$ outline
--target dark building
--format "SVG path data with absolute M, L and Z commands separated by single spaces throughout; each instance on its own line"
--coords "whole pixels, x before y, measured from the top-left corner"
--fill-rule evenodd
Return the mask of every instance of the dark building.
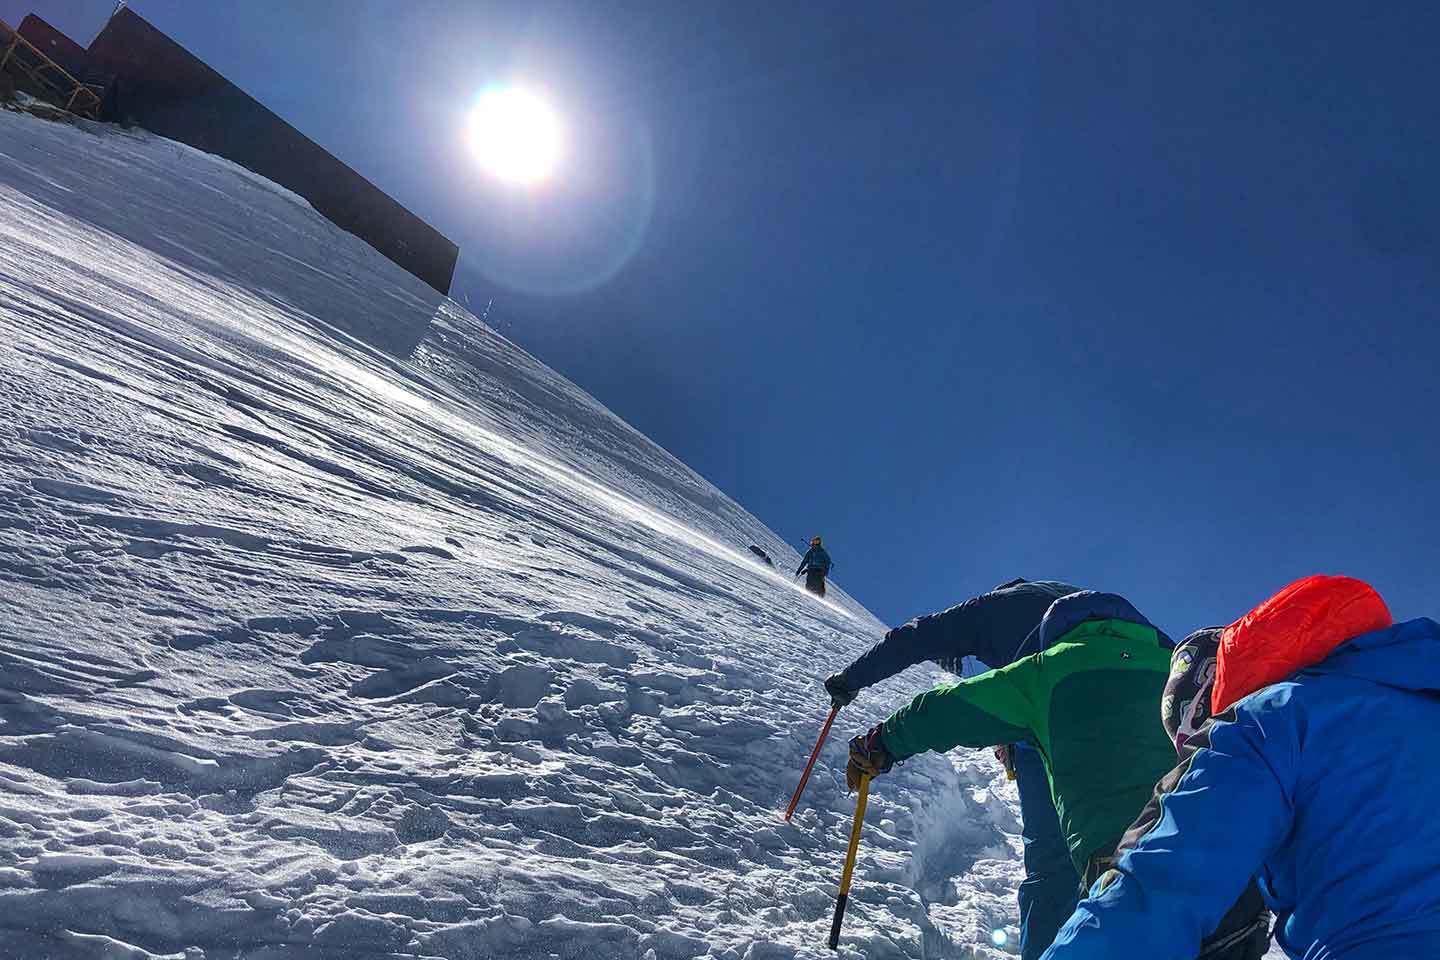
M 82 79 L 87 70 L 87 53 L 83 47 L 33 13 L 27 15 L 21 22 L 17 32 L 67 72 L 78 79 Z
M 11 92 L 21 92 L 79 116 L 96 119 L 103 105 L 104 83 L 88 83 L 81 75 L 86 63 L 86 51 L 40 18 L 31 15 L 26 17 L 20 29 L 14 29 L 0 19 L 0 89 L 8 99 Z
M 459 247 L 128 8 L 120 8 L 86 51 L 34 15 L 26 18 L 22 32 L 28 41 L 77 77 L 103 78 L 106 92 L 105 118 L 135 122 L 149 131 L 231 160 L 299 194 L 331 222 L 364 240 L 382 254 L 441 293 L 449 294 Z

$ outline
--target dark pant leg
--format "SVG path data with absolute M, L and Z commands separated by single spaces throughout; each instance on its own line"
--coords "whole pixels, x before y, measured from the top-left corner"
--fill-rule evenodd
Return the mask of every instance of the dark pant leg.
M 1269 950 L 1271 916 L 1253 879 L 1246 891 L 1222 919 L 1216 930 L 1202 941 L 1200 957 L 1204 960 L 1260 960 Z
M 807 590 L 824 598 L 826 591 L 825 574 L 815 571 L 808 571 L 805 585 Z
M 1050 945 L 1058 931 L 1076 907 L 1079 881 L 1051 797 L 1048 780 L 1040 754 L 1028 746 L 1018 744 L 1014 754 L 1014 766 L 1020 798 L 1026 876 L 1018 890 L 1021 960 L 1037 960 Z

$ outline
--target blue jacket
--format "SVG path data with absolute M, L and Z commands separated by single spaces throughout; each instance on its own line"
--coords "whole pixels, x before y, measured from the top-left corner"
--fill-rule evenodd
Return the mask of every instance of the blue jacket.
M 796 572 L 798 574 L 813 570 L 817 571 L 823 575 L 827 574 L 833 565 L 830 556 L 823 546 L 811 546 L 802 559 L 801 563 Z
M 847 688 L 856 692 L 897 674 L 910 666 L 930 660 L 957 675 L 962 673 L 962 659 L 973 656 L 992 669 L 1003 667 L 1024 655 L 1039 651 L 1038 627 L 1054 600 L 1079 591 L 1079 587 L 1056 581 L 1034 581 L 1016 580 L 938 613 L 922 616 L 892 630 L 841 674 Z
M 1044 960 L 1105 960 L 1119 956 L 1185 960 L 1195 957 L 1202 934 L 1212 929 L 1254 874 L 1266 902 L 1277 915 L 1276 940 L 1296 960 L 1381 960 L 1440 956 L 1440 832 L 1433 809 L 1440 794 L 1440 767 L 1430 734 L 1440 728 L 1440 624 L 1422 617 L 1345 641 L 1320 663 L 1245 698 L 1199 733 L 1200 749 L 1161 782 L 1149 827 L 1117 864 L 1118 880 L 1097 884 L 1059 933 Z

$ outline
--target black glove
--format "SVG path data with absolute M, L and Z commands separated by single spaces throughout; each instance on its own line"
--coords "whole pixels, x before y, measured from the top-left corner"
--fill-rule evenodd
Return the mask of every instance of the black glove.
M 858 787 L 862 776 L 875 777 L 888 772 L 893 768 L 894 760 L 886 749 L 881 738 L 881 727 L 878 725 L 867 733 L 853 738 L 850 742 L 850 753 L 846 772 L 847 788 L 852 792 Z
M 831 698 L 832 706 L 836 708 L 844 707 L 853 701 L 857 695 L 859 691 L 851 690 L 846 686 L 842 674 L 837 673 L 825 678 L 824 687 Z

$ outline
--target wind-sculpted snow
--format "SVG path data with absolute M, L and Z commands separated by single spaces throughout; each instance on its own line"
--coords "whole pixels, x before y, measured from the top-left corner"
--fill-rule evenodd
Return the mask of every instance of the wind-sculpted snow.
M 778 817 L 826 709 L 818 680 L 876 638 L 882 627 L 839 589 L 821 603 L 785 576 L 796 552 L 709 484 L 548 369 L 297 200 L 220 161 L 162 140 L 101 127 L 52 124 L 0 110 L 0 957 L 41 958 L 540 958 L 821 957 L 852 806 L 843 786 L 844 739 L 932 676 L 913 675 L 875 690 L 845 712 L 793 824 Z M 989 956 L 992 928 L 1014 926 L 1014 796 L 987 755 L 916 759 L 876 784 L 841 954 L 856 958 Z M 777 558 L 778 572 L 754 561 L 751 542 Z

